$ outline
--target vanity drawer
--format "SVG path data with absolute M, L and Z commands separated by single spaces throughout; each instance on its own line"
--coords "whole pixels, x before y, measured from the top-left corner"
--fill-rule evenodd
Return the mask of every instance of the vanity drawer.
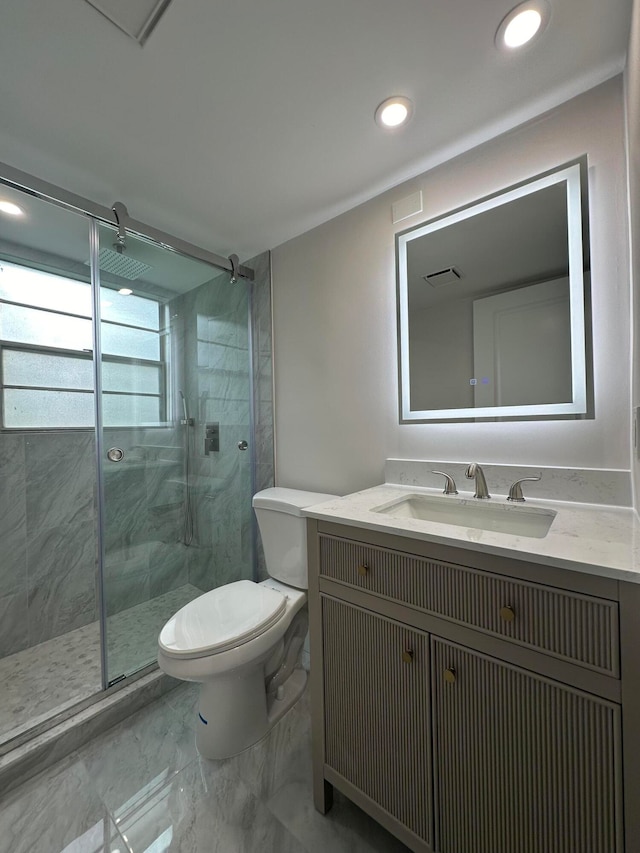
M 619 654 L 618 603 L 612 601 L 527 582 L 466 567 L 419 557 L 326 535 L 320 535 L 320 571 L 322 576 L 377 595 L 406 604 L 416 609 L 504 638 L 521 645 L 614 677 L 619 677 Z

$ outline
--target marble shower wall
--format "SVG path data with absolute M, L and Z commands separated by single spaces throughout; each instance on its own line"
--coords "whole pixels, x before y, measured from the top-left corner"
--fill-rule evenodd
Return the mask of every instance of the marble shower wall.
M 0 433 L 0 657 L 4 657 L 92 622 L 97 618 L 97 572 L 94 435 L 92 431 L 71 431 L 67 432 L 24 432 Z
M 256 270 L 256 279 L 250 287 L 252 333 L 254 337 L 253 364 L 249 363 L 250 350 L 247 317 L 247 285 L 230 285 L 227 273 L 171 302 L 170 310 L 176 387 L 183 389 L 195 424 L 190 435 L 192 442 L 191 476 L 194 513 L 194 540 L 187 553 L 189 583 L 205 591 L 233 580 L 254 577 L 256 555 L 253 511 L 250 504 L 253 491 L 273 484 L 273 411 L 271 369 L 271 325 L 269 252 L 246 262 Z M 250 369 L 254 372 L 253 399 L 256 430 L 256 481 L 252 469 L 250 452 L 238 451 L 238 441 L 250 442 L 251 392 Z M 208 454 L 204 452 L 205 430 L 208 423 L 219 423 L 220 451 Z

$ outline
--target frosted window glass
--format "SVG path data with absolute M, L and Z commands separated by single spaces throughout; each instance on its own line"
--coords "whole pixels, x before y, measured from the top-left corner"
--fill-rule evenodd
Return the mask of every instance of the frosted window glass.
M 104 393 L 102 398 L 103 406 L 103 421 L 105 426 L 155 425 L 160 423 L 160 400 L 156 397 L 147 397 L 124 395 L 117 395 Z
M 93 370 L 91 360 L 23 351 L 5 349 L 3 356 L 3 381 L 5 385 L 16 385 L 39 386 L 56 388 L 93 390 Z
M 159 330 L 159 305 L 156 301 L 134 295 L 123 296 L 113 289 L 101 288 L 101 318 L 104 320 L 138 326 L 157 331 Z
M 45 311 L 1 303 L 0 308 L 0 339 L 4 340 L 79 351 L 92 349 L 92 333 L 90 320 L 55 314 Z
M 86 317 L 92 317 L 91 289 L 89 284 L 1 261 L 0 266 L 0 298 L 28 305 L 76 314 Z
M 102 362 L 102 372 L 103 390 L 108 391 L 133 392 L 141 392 L 160 395 L 160 368 L 150 365 L 125 364 L 112 362 Z
M 160 341 L 158 333 L 114 325 L 110 323 L 101 323 L 102 353 L 156 361 L 160 361 Z
M 94 422 L 94 406 L 93 393 L 13 389 L 4 389 L 4 426 L 11 428 L 49 428 L 92 427 Z

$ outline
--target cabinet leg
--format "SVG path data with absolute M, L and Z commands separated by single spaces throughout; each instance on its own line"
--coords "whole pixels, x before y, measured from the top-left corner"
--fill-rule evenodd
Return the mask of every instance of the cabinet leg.
M 314 779 L 314 807 L 322 814 L 326 814 L 331 808 L 333 804 L 333 786 L 323 778 L 317 779 Z

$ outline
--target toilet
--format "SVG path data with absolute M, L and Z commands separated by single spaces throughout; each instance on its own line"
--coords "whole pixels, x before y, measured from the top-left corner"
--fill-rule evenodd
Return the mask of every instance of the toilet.
M 269 579 L 259 583 L 243 580 L 221 586 L 194 599 L 176 613 L 163 627 L 158 640 L 158 664 L 164 672 L 178 679 L 201 683 L 195 744 L 204 758 L 219 759 L 235 755 L 260 740 L 299 698 L 305 687 L 307 675 L 298 663 L 308 628 L 306 525 L 303 508 L 333 499 L 335 495 L 280 488 L 270 488 L 255 494 L 253 504 L 261 535 Z

